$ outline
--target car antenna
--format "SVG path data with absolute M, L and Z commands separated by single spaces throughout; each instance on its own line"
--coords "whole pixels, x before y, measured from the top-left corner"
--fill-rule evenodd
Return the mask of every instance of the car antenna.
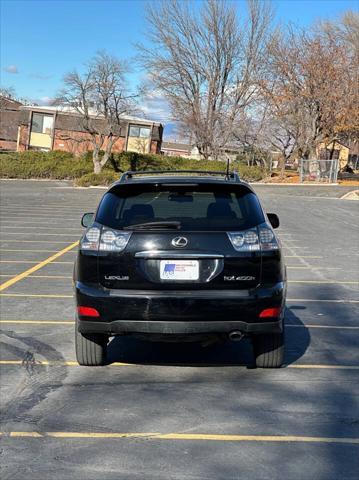
M 227 160 L 226 175 L 226 179 L 229 180 L 230 176 L 230 170 L 229 172 L 230 163 L 230 159 L 228 156 Z

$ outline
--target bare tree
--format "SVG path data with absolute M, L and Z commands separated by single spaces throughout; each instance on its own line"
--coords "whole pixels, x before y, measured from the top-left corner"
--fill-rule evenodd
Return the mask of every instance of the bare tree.
M 0 97 L 15 98 L 16 96 L 15 88 L 12 86 L 0 86 Z
M 265 1 L 247 0 L 248 12 L 247 19 L 239 23 L 235 7 L 222 0 L 206 0 L 198 10 L 191 8 L 192 3 L 178 0 L 163 0 L 148 8 L 147 16 L 150 30 L 151 49 L 139 45 L 141 61 L 150 74 L 154 86 L 163 94 L 170 104 L 173 118 L 189 130 L 200 153 L 204 158 L 215 157 L 221 148 L 225 147 L 232 138 L 237 120 L 243 110 L 248 107 L 256 96 L 257 88 L 257 79 L 264 64 L 264 49 L 271 19 L 271 8 Z
M 118 59 L 104 52 L 100 52 L 91 61 L 83 74 L 73 71 L 66 75 L 64 79 L 64 88 L 57 99 L 57 103 L 70 107 L 80 115 L 82 128 L 89 134 L 93 147 L 93 154 L 94 172 L 99 173 L 107 162 L 109 158 L 114 144 L 120 136 L 121 127 L 124 123 L 124 115 L 131 113 L 134 108 L 134 99 L 136 95 L 131 95 L 127 92 L 125 77 L 127 70 L 125 63 Z M 104 155 L 100 156 L 100 149 L 104 149 Z
M 338 134 L 349 125 L 354 117 L 352 105 L 357 103 L 357 89 L 354 84 L 351 67 L 352 61 L 346 47 L 333 36 L 319 34 L 315 32 L 306 32 L 289 28 L 284 32 L 278 33 L 273 37 L 268 50 L 269 56 L 268 76 L 262 84 L 262 93 L 271 106 L 270 110 L 277 123 L 284 127 L 284 142 L 289 132 L 294 136 L 298 155 L 305 158 L 316 157 L 319 145 L 324 142 L 328 144 L 337 138 Z
M 334 43 L 340 45 L 345 54 L 344 58 L 346 66 L 342 71 L 342 86 L 343 92 L 347 101 L 342 107 L 337 119 L 336 133 L 342 139 L 358 143 L 359 135 L 359 91 L 358 87 L 359 81 L 359 13 L 349 10 L 343 14 L 339 21 L 331 21 L 319 22 L 316 29 L 318 35 L 322 35 L 326 40 Z

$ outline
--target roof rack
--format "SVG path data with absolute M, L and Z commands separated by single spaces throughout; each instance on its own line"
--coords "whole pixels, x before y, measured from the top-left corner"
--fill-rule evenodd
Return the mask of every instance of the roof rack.
M 170 174 L 192 174 L 203 175 L 224 176 L 225 180 L 232 180 L 236 182 L 240 182 L 240 178 L 238 173 L 234 171 L 218 171 L 196 170 L 141 170 L 139 171 L 127 171 L 123 173 L 120 179 L 120 182 L 123 183 L 127 181 L 135 176 L 140 175 L 147 175 Z

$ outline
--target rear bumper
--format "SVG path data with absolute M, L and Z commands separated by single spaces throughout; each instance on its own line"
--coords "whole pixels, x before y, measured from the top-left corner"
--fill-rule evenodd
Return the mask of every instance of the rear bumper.
M 119 320 L 108 322 L 78 320 L 78 330 L 82 333 L 96 333 L 109 335 L 138 333 L 139 334 L 178 335 L 212 334 L 213 333 L 217 334 L 222 333 L 228 334 L 233 331 L 239 331 L 246 334 L 254 333 L 279 333 L 283 331 L 282 321 L 280 320 L 262 323 L 248 323 L 241 321 L 227 322 L 229 321 L 211 322 L 206 322 L 194 321 L 190 322 L 156 321 L 149 321 Z
M 266 308 L 279 307 L 284 311 L 286 285 L 283 281 L 269 287 L 263 287 L 250 290 L 217 290 L 185 291 L 181 290 L 171 291 L 113 290 L 99 289 L 76 281 L 76 304 L 96 308 L 100 314 L 100 318 L 80 317 L 78 323 L 78 330 L 83 333 L 124 334 L 130 333 L 169 334 L 226 333 L 236 330 L 247 333 L 282 332 L 282 318 L 259 318 L 259 313 Z

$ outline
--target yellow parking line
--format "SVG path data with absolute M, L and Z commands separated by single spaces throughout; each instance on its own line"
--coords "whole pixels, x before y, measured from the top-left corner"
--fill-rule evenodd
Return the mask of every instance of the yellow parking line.
M 337 370 L 359 370 L 359 365 L 338 365 L 316 364 L 292 364 L 283 367 L 282 370 L 284 370 L 288 368 L 293 369 L 314 369 Z M 76 361 L 56 361 L 38 360 L 34 362 L 34 365 L 41 366 L 68 366 L 81 367 Z M 125 363 L 121 362 L 115 362 L 108 365 L 110 367 L 150 367 L 163 366 L 161 365 L 148 363 L 148 364 Z M 0 360 L 0 365 L 22 365 L 26 363 L 22 360 Z M 183 366 L 183 364 L 172 363 L 165 366 L 170 366 L 174 367 L 179 366 Z M 190 367 L 197 367 L 195 366 L 203 367 L 203 364 L 195 364 L 191 363 Z M 223 366 L 232 366 L 232 364 L 223 364 Z
M 18 275 L 10 279 L 4 283 L 0 285 L 0 291 L 2 291 L 23 279 L 38 270 L 47 265 L 56 259 L 77 246 L 79 242 L 76 241 L 53 255 L 42 261 L 33 267 L 30 268 Z
M 53 431 L 47 432 L 25 431 L 27 432 L 15 431 L 8 432 L 0 432 L 0 436 L 15 438 L 46 438 L 77 439 L 81 438 L 92 439 L 115 439 L 138 438 L 144 438 L 150 440 L 166 440 L 199 441 L 236 442 L 259 442 L 304 443 L 329 443 L 352 444 L 359 444 L 359 438 L 343 437 L 322 437 L 287 435 L 249 435 L 227 434 L 184 433 L 170 433 L 148 432 L 71 432 L 57 432 Z

